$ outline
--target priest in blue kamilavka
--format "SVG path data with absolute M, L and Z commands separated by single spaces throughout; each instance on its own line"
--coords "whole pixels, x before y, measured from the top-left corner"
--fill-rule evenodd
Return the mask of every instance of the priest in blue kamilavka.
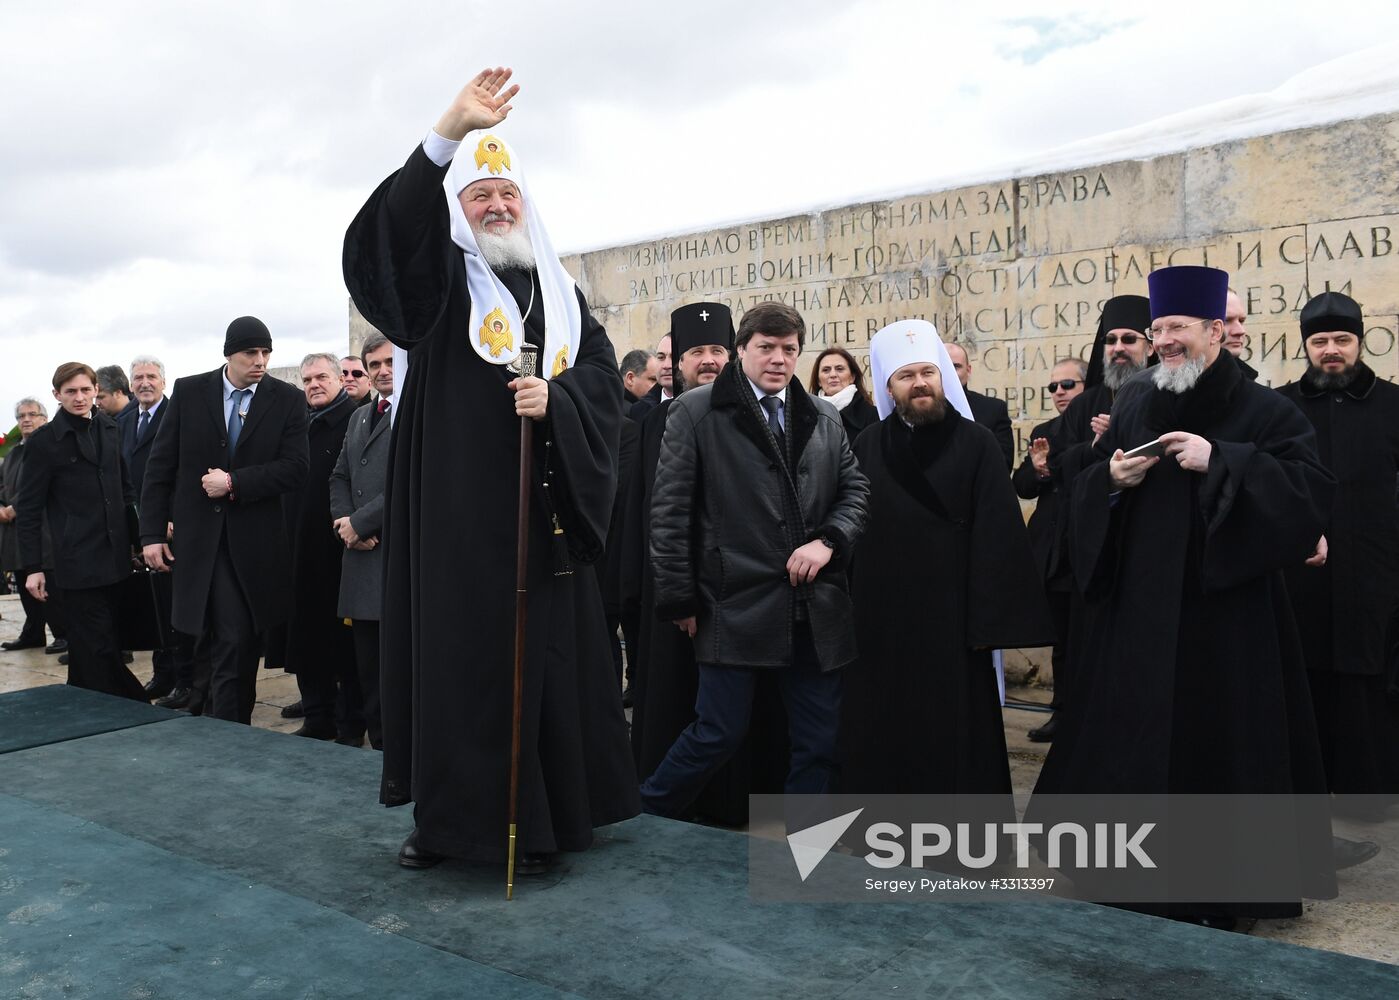
M 381 679 L 384 745 L 381 799 L 387 806 L 414 802 L 415 827 L 399 855 L 405 866 L 424 867 L 447 856 L 484 861 L 506 861 L 521 418 L 534 420 L 519 810 L 519 873 L 540 872 L 553 852 L 585 849 L 594 827 L 634 816 L 640 808 L 594 564 L 602 551 L 615 491 L 622 388 L 612 346 L 554 252 L 514 149 L 496 128 L 510 111 L 509 70 L 485 70 L 466 86 L 401 168 L 381 184 L 353 221 L 345 240 L 343 274 L 362 315 L 407 353 L 407 371 L 397 401 L 387 489 Z M 539 377 L 520 377 L 513 368 L 526 341 L 540 349 Z
M 1079 675 L 1035 793 L 1170 794 L 1261 794 L 1325 796 L 1326 783 L 1297 631 L 1282 574 L 1311 556 L 1326 526 L 1335 481 L 1319 460 L 1313 428 L 1289 399 L 1246 379 L 1233 356 L 1223 349 L 1228 274 L 1215 268 L 1169 267 L 1149 274 L 1150 334 L 1159 365 L 1125 385 L 1114 401 L 1110 425 L 1093 447 L 1094 460 L 1074 479 L 1070 544 L 1076 581 L 1084 593 L 1086 618 L 1076 660 Z M 1296 836 L 1299 869 L 1289 876 L 1301 896 L 1335 895 L 1327 818 L 1309 813 L 1294 829 L 1268 831 L 1268 837 Z M 1205 919 L 1296 915 L 1299 902 L 1170 910 Z M 1159 439 L 1164 454 L 1128 458 L 1124 452 Z

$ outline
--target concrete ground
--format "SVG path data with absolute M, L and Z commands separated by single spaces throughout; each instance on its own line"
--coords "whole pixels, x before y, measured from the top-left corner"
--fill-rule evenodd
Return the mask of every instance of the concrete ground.
M 1339 819 L 1335 820 L 1335 833 L 1352 839 L 1377 841 L 1382 847 L 1379 857 L 1340 874 L 1342 898 L 1334 901 L 1307 901 L 1302 918 L 1260 921 L 1249 931 L 1252 935 L 1399 965 L 1399 903 L 1345 902 L 1346 891 L 1382 876 L 1391 885 L 1399 878 L 1399 822 L 1392 818 L 1382 826 Z M 1048 718 L 1047 714 L 1007 706 L 1003 711 L 1013 785 L 1018 796 L 1033 789 L 1048 746 L 1030 742 L 1025 733 Z M 0 693 L 66 681 L 66 669 L 40 649 L 0 653 Z M 300 726 L 300 720 L 282 719 L 280 709 L 299 698 L 294 677 L 282 671 L 259 670 L 253 725 L 289 734 Z M 0 596 L 0 641 L 17 637 L 24 616 L 17 595 Z M 1008 690 L 1008 700 L 1047 704 L 1051 691 L 1034 687 L 1019 687 Z M 151 654 L 138 651 L 131 669 L 143 682 L 151 677 Z

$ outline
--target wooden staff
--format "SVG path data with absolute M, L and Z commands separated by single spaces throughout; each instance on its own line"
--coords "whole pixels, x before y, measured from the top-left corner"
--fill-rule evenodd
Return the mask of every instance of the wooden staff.
M 507 819 L 508 823 L 507 899 L 512 901 L 516 853 L 520 752 L 522 721 L 523 675 L 526 635 L 529 513 L 531 486 L 533 421 L 530 417 L 520 417 L 520 465 L 518 500 L 515 625 L 512 722 L 509 791 Z M 539 351 L 535 345 L 524 344 L 519 359 L 521 379 L 535 376 Z

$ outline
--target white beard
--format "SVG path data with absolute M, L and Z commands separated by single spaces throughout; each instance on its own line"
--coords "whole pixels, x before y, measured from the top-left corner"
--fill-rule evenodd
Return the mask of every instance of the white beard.
M 1130 361 L 1121 365 L 1111 362 L 1105 362 L 1103 373 L 1103 383 L 1110 391 L 1115 393 L 1128 380 L 1147 366 L 1145 361 L 1140 365 Z
M 522 224 L 516 224 L 503 234 L 493 234 L 484 230 L 473 230 L 474 237 L 483 257 L 492 270 L 497 272 L 508 269 L 534 269 L 535 261 L 532 245 L 527 231 Z
M 1193 388 L 1207 366 L 1204 356 L 1186 359 L 1181 365 L 1173 369 L 1168 369 L 1164 363 L 1159 365 L 1153 370 L 1152 377 L 1155 386 L 1159 389 L 1179 395 Z

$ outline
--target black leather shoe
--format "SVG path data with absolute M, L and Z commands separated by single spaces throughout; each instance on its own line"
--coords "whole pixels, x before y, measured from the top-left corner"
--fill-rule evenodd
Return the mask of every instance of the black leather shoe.
M 1333 852 L 1335 867 L 1338 871 L 1359 865 L 1375 857 L 1380 851 L 1379 845 L 1373 842 L 1363 841 L 1354 841 L 1339 837 L 1333 836 Z
M 297 736 L 325 741 L 330 741 L 336 739 L 336 734 L 334 728 L 324 729 L 303 722 L 302 726 L 291 734 Z
M 545 874 L 554 864 L 554 855 L 546 853 L 526 853 L 518 856 L 516 860 L 515 874 L 525 876 L 533 876 Z
M 1052 742 L 1057 728 L 1057 714 L 1052 714 L 1049 720 L 1041 726 L 1028 731 L 1027 736 L 1031 742 L 1042 743 Z
M 68 652 L 64 652 L 59 655 L 57 663 L 60 665 L 67 666 L 70 662 L 70 657 Z
M 177 710 L 183 710 L 189 706 L 192 695 L 192 689 L 185 687 L 174 687 L 166 696 L 158 698 L 153 702 L 154 706 Z
M 68 643 L 66 639 L 57 639 L 45 647 L 45 653 L 50 655 L 63 653 L 68 650 Z
M 364 743 L 364 735 L 357 736 L 359 737 L 343 736 L 337 736 L 334 741 L 336 744 L 353 747 L 363 747 Z
M 418 845 L 418 832 L 415 828 L 403 842 L 398 855 L 398 863 L 405 868 L 418 869 L 423 869 L 432 867 L 444 860 L 444 856 L 427 850 Z
M 280 714 L 282 718 L 291 719 L 304 718 L 304 706 L 302 701 L 298 700 L 282 708 Z
M 7 651 L 14 651 L 35 648 L 41 648 L 45 646 L 45 642 L 41 639 L 35 640 L 29 640 L 17 639 L 0 642 L 0 649 Z
M 161 699 L 170 694 L 174 689 L 174 684 L 173 680 L 167 679 L 156 679 L 154 677 L 144 685 L 144 690 L 149 699 Z

